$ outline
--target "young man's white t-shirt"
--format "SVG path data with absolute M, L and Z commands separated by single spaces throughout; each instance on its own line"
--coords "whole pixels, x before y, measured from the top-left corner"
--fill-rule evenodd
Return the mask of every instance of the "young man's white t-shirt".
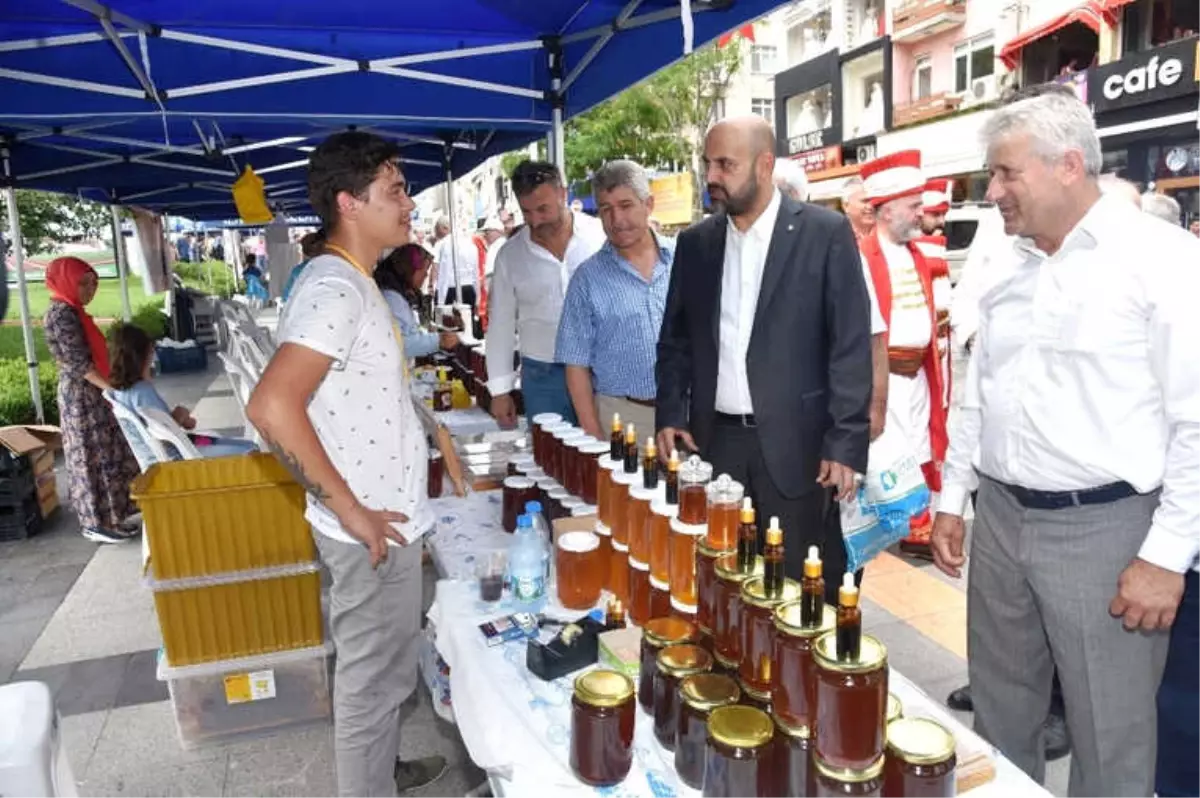
M 391 313 L 375 283 L 340 257 L 324 254 L 313 259 L 297 281 L 280 321 L 277 336 L 280 344 L 289 343 L 306 347 L 332 358 L 334 363 L 308 405 L 308 416 L 331 461 L 360 502 L 367 508 L 402 512 L 410 522 L 394 526 L 411 541 L 432 525 L 433 518 L 427 500 L 428 445 L 412 398 Z M 343 542 L 356 543 L 330 510 L 309 494 L 306 518 L 319 532 Z

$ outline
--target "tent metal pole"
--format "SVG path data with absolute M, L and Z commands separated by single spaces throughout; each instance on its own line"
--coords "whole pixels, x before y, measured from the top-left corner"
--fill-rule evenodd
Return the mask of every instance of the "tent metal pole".
M 561 175 L 565 176 L 564 116 L 566 100 L 564 93 L 564 59 L 561 43 L 557 40 L 547 41 L 548 66 L 551 79 L 552 124 L 550 138 L 549 156 L 558 169 Z
M 457 224 L 454 191 L 454 181 L 452 169 L 452 148 L 447 144 L 444 153 L 444 164 L 448 211 L 450 225 L 449 240 L 452 264 L 454 272 L 455 305 L 462 305 L 462 288 L 459 281 L 458 272 L 458 259 L 460 255 L 457 248 Z M 434 303 L 437 304 L 437 296 Z M 437 285 L 434 289 L 436 294 Z
M 120 287 L 123 317 L 125 322 L 131 321 L 132 315 L 128 286 L 128 261 L 125 249 L 120 220 L 119 206 L 111 203 L 110 208 L 112 220 L 114 255 L 117 264 Z
M 18 287 L 20 313 L 22 325 L 24 344 L 29 374 L 31 396 L 38 424 L 45 423 L 45 416 L 40 390 L 39 371 L 32 328 L 30 308 L 24 271 L 24 252 L 15 189 L 12 178 L 9 149 L 4 148 L 0 153 L 3 159 L 4 174 L 7 179 L 6 196 L 10 241 Z

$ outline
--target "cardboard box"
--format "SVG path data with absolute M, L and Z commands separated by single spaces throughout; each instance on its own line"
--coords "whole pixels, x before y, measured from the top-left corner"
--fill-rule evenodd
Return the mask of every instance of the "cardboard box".
M 59 428 L 51 425 L 17 425 L 0 428 L 0 469 L 9 470 L 18 468 L 22 460 L 36 476 L 53 471 L 54 465 L 54 454 L 61 446 L 61 432 Z

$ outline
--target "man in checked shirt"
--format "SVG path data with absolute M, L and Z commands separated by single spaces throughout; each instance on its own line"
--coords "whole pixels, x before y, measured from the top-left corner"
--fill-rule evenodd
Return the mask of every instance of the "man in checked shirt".
M 588 433 L 602 440 L 607 439 L 607 423 L 615 412 L 649 436 L 654 435 L 655 371 L 656 346 L 663 316 L 675 247 L 674 239 L 656 235 L 649 224 L 654 205 L 646 170 L 630 160 L 616 160 L 603 165 L 592 178 L 594 195 L 607 240 L 598 252 L 582 263 L 571 280 L 565 297 L 556 344 L 556 361 L 565 364 L 568 390 L 580 424 Z

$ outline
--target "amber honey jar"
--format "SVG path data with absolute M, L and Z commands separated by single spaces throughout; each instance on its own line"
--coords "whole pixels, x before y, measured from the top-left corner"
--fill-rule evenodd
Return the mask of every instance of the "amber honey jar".
M 741 506 L 744 495 L 744 487 L 726 474 L 722 474 L 707 486 L 707 530 L 706 543 L 715 550 L 727 551 L 736 549 Z
M 650 523 L 650 552 L 649 561 L 652 577 L 660 583 L 669 584 L 670 576 L 670 550 L 671 521 L 678 516 L 678 505 L 667 503 L 665 499 L 665 483 L 663 496 L 651 502 Z
M 813 755 L 814 783 L 815 791 L 809 794 L 826 798 L 878 798 L 883 795 L 882 773 L 884 766 L 884 757 L 880 758 L 863 769 L 853 769 L 835 768 L 821 758 L 814 749 Z
M 832 607 L 824 606 L 821 624 L 809 627 L 803 626 L 801 603 L 795 600 L 781 605 L 774 610 L 775 635 L 773 641 L 774 679 L 772 687 L 772 705 L 778 720 L 790 727 L 812 728 L 815 724 L 816 667 L 813 661 L 812 649 L 817 637 L 835 629 L 836 612 Z
M 565 424 L 560 427 L 556 427 L 552 433 L 550 454 L 547 460 L 549 466 L 543 466 L 549 475 L 561 484 L 565 478 L 565 467 L 568 461 L 567 442 L 583 434 L 581 429 L 572 425 Z
M 923 718 L 901 718 L 888 723 L 883 783 L 883 794 L 903 798 L 935 798 L 956 795 L 956 767 L 957 763 L 954 737 L 944 726 L 932 720 Z
M 772 768 L 774 779 L 774 788 L 770 794 L 777 796 L 812 796 L 815 792 L 815 770 L 812 759 L 813 741 L 809 727 L 793 727 L 781 722 L 776 713 L 773 717 L 775 724 L 775 734 L 772 746 Z
M 754 707 L 770 714 L 771 714 L 771 692 L 761 691 L 749 686 L 738 676 L 738 682 L 742 692 L 741 704 Z
M 770 746 L 774 733 L 774 725 L 769 715 L 758 709 L 742 705 L 719 707 L 710 712 L 707 729 L 705 765 L 702 793 L 707 798 L 726 798 L 767 795 L 772 784 Z
M 599 539 L 599 547 L 597 557 L 601 572 L 601 580 L 603 589 L 611 591 L 611 569 L 612 547 L 611 532 L 609 528 L 598 520 L 594 527 L 594 531 Z
M 836 631 L 818 637 L 812 651 L 816 670 L 816 698 L 815 751 L 828 766 L 836 770 L 861 771 L 871 767 L 883 755 L 885 734 L 884 726 L 888 692 L 888 675 L 886 649 L 879 641 L 868 635 L 861 635 L 858 658 L 842 660 L 838 658 Z
M 706 529 L 704 525 L 685 524 L 677 517 L 670 522 L 670 560 L 669 565 L 671 594 L 673 599 L 688 605 L 697 604 L 696 563 L 697 546 Z
M 577 495 L 586 503 L 590 505 L 597 505 L 599 501 L 599 492 L 600 460 L 606 456 L 609 451 L 609 445 L 601 441 L 594 441 L 581 448 L 579 484 L 581 492 Z
M 800 597 L 800 584 L 790 579 L 784 580 L 778 597 L 769 597 L 766 593 L 764 577 L 754 577 L 745 581 L 741 586 L 740 641 L 739 675 L 743 684 L 756 692 L 770 694 L 774 683 L 774 639 L 775 635 L 774 610 L 781 605 Z
M 558 457 L 557 444 L 562 438 L 555 435 L 566 430 L 575 429 L 569 422 L 560 420 L 543 425 L 542 429 L 543 435 L 542 459 L 537 461 L 537 465 L 545 471 L 547 475 L 553 476 L 557 469 L 556 461 Z
M 634 559 L 631 552 L 628 560 L 629 568 L 628 582 L 629 600 L 629 615 L 635 625 L 642 626 L 652 617 L 651 612 L 651 590 L 649 568 L 648 564 L 640 562 Z
M 653 702 L 654 732 L 659 743 L 669 750 L 674 750 L 680 701 L 679 688 L 682 679 L 693 674 L 710 672 L 713 660 L 710 653 L 698 645 L 684 644 L 666 647 L 659 651 L 653 685 L 654 698 Z
M 656 616 L 643 625 L 641 642 L 638 690 L 638 701 L 647 712 L 653 712 L 653 690 L 654 678 L 657 671 L 657 658 L 660 651 L 667 647 L 694 643 L 698 637 L 695 625 L 678 618 L 663 616 Z
M 536 483 L 530 478 L 519 476 L 511 476 L 504 479 L 502 490 L 502 526 L 507 532 L 511 533 L 515 531 L 517 523 L 517 517 L 524 512 L 525 503 L 537 499 Z
M 632 764 L 635 721 L 634 683 L 626 675 L 610 670 L 594 670 L 581 675 L 575 679 L 572 702 L 570 754 L 570 766 L 577 777 L 586 784 L 602 787 L 618 784 L 627 776 Z
M 642 478 L 640 468 L 634 472 L 627 472 L 619 468 L 613 471 L 613 485 L 610 494 L 613 536 L 614 542 L 619 542 L 623 545 L 628 546 L 628 521 L 630 498 L 630 489 L 636 485 L 640 485 Z
M 609 563 L 609 591 L 626 606 L 629 602 L 629 574 L 628 551 L 627 547 L 613 539 Z
M 673 597 L 670 598 L 670 615 L 685 620 L 690 623 L 696 624 L 696 609 L 695 605 L 687 605 L 679 602 Z M 698 629 L 698 641 L 703 643 L 703 636 Z
M 704 525 L 707 521 L 707 487 L 712 477 L 712 465 L 703 461 L 696 455 L 692 455 L 679 468 L 679 518 L 683 523 L 691 525 Z
M 612 525 L 612 505 L 614 476 L 615 472 L 621 468 L 621 463 L 604 454 L 597 461 L 597 503 L 599 520 L 611 529 Z
M 681 681 L 679 689 L 681 702 L 678 714 L 675 754 L 675 768 L 682 782 L 695 789 L 702 788 L 707 740 L 707 722 L 711 711 L 719 707 L 736 705 L 740 697 L 740 690 L 734 679 L 726 675 L 711 673 L 702 673 L 686 677 Z
M 560 604 L 567 609 L 584 610 L 592 608 L 599 599 L 604 579 L 604 570 L 607 564 L 600 551 L 601 539 L 596 533 L 576 530 L 560 534 L 555 543 L 555 558 L 557 593 Z
M 651 593 L 651 605 L 650 614 L 652 618 L 666 617 L 671 614 L 671 609 L 669 589 L 669 585 L 664 582 L 658 582 L 651 573 L 650 581 Z
M 651 549 L 650 537 L 651 533 L 651 502 L 662 493 L 657 489 L 648 489 L 639 483 L 630 487 L 630 497 L 626 517 L 627 534 L 630 556 L 649 565 Z
M 584 449 L 590 445 L 596 443 L 596 439 L 585 433 L 566 440 L 566 445 L 568 449 L 562 483 L 572 496 L 581 497 L 583 492 Z
M 549 434 L 547 430 L 548 426 L 562 422 L 562 416 L 554 413 L 543 413 L 532 417 L 532 433 L 533 453 L 535 461 L 539 467 L 543 465 L 547 446 L 547 439 Z
M 697 621 L 702 631 L 707 635 L 711 636 L 713 627 L 713 606 L 716 577 L 715 572 L 716 560 L 726 552 L 710 547 L 702 537 L 697 543 L 695 560 L 696 566 Z
M 751 577 L 762 577 L 763 569 L 761 557 L 756 558 L 752 569 L 747 572 L 740 571 L 736 554 L 727 554 L 718 558 L 714 567 L 715 576 L 712 620 L 713 628 L 713 650 L 718 663 L 724 668 L 736 673 L 740 665 L 741 639 L 740 621 L 741 615 L 741 585 Z

